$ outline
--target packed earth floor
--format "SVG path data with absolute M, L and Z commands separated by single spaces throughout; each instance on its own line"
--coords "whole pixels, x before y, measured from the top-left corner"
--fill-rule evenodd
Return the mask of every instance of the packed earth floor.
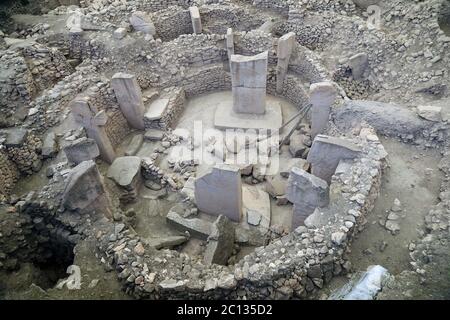
M 179 0 L 8 0 L 0 2 L 0 231 L 0 299 L 450 299 L 450 155 L 448 135 L 450 116 L 450 0 Z

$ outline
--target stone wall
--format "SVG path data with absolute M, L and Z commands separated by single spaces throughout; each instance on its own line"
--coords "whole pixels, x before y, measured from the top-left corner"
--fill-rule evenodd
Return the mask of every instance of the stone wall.
M 161 119 L 155 120 L 149 120 L 146 118 L 144 118 L 145 129 L 156 129 L 167 130 L 174 127 L 178 119 L 184 111 L 184 107 L 186 102 L 186 98 L 185 89 L 178 87 L 166 88 L 159 97 L 169 99 L 168 105 L 166 109 L 162 115 Z
M 73 248 L 80 238 L 80 237 L 69 224 L 65 224 L 58 220 L 55 215 L 56 208 L 41 199 L 37 200 L 34 193 L 30 193 L 25 197 L 19 200 L 14 207 L 0 207 L 0 235 L 0 268 L 11 271 L 17 269 L 22 262 L 30 262 L 44 265 L 50 261 L 54 264 L 61 263 L 73 256 Z M 69 260 L 67 264 L 71 264 Z
M 39 90 L 43 90 L 52 87 L 56 82 L 72 73 L 74 71 L 71 65 L 67 61 L 63 54 L 59 50 L 39 44 L 34 44 L 24 48 L 22 51 L 24 57 L 30 71 L 33 76 L 34 83 Z
M 239 298 L 258 299 L 305 298 L 320 288 L 334 276 L 347 272 L 351 267 L 350 263 L 344 259 L 344 254 L 354 235 L 364 221 L 364 217 L 372 208 L 380 187 L 380 179 L 386 153 L 380 143 L 374 139 L 367 140 L 363 137 L 353 138 L 363 149 L 363 157 L 355 160 L 348 170 L 333 178 L 331 187 L 334 203 L 343 204 L 341 211 L 335 208 L 326 212 L 329 216 L 329 222 L 319 227 L 299 227 L 294 231 L 264 247 L 260 247 L 233 266 L 228 267 L 216 265 L 206 268 L 185 254 L 170 250 L 155 250 L 141 243 L 140 239 L 126 230 L 119 235 L 120 241 L 111 242 L 107 234 L 100 239 L 99 250 L 104 253 L 105 262 L 113 265 L 116 269 L 127 293 L 136 298 L 167 299 L 181 298 L 192 299 L 234 299 Z
M 162 41 L 169 41 L 178 38 L 180 35 L 193 33 L 192 24 L 190 15 L 189 10 L 177 6 L 173 6 L 161 11 L 155 12 L 151 17 L 156 29 L 157 37 L 161 38 Z
M 111 110 L 107 112 L 108 117 L 108 121 L 105 127 L 106 132 L 112 143 L 114 147 L 117 147 L 123 140 L 131 131 L 127 121 L 120 110 L 119 108 L 115 110 Z
M 16 113 L 19 107 L 22 107 L 31 102 L 31 100 L 37 92 L 31 71 L 28 67 L 24 57 L 18 51 L 2 51 L 0 54 L 0 114 L 1 112 L 0 120 L 3 126 L 8 125 L 7 119 L 13 116 L 17 116 Z
M 109 83 L 99 82 L 86 90 L 85 94 L 89 97 L 90 105 L 94 107 L 99 111 L 105 111 L 108 118 L 107 122 L 105 126 L 105 130 L 114 147 L 118 146 L 131 131 L 131 129 L 128 123 L 120 109 L 113 91 Z
M 39 171 L 42 165 L 41 159 L 40 152 L 42 146 L 42 142 L 39 137 L 31 133 L 27 135 L 27 136 L 24 142 L 19 146 L 9 147 L 5 148 L 9 158 L 16 166 L 19 171 L 24 174 L 29 175 L 33 174 L 35 172 Z
M 0 188 L 0 203 L 6 201 L 7 201 L 12 190 L 18 178 L 19 174 L 16 167 L 14 163 L 10 161 L 7 155 L 4 151 L 0 151 L 0 177 L 2 177 L 2 182 Z

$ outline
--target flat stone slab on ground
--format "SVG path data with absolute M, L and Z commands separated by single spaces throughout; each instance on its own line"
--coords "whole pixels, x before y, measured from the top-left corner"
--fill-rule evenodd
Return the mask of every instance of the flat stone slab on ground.
M 125 157 L 120 157 L 116 158 L 108 170 L 107 174 L 108 178 L 112 179 L 120 186 L 128 190 L 132 190 L 137 184 L 140 178 L 141 168 L 141 158 L 134 156 L 127 156 Z
M 214 121 L 215 128 L 224 129 L 238 128 L 241 129 L 261 129 L 278 130 L 282 125 L 282 111 L 280 103 L 267 101 L 265 114 L 249 114 L 237 113 L 232 110 L 232 105 L 225 103 L 219 103 L 215 112 Z
M 144 242 L 148 245 L 153 247 L 156 249 L 162 249 L 166 248 L 170 249 L 176 246 L 180 245 L 184 243 L 188 240 L 188 237 L 184 236 L 168 236 L 170 237 L 158 238 L 150 238 L 144 239 Z
M 5 144 L 6 147 L 18 147 L 22 145 L 25 141 L 28 135 L 28 130 L 21 128 L 12 128 L 14 129 L 5 130 L 7 133 Z
M 159 98 L 150 103 L 144 116 L 146 119 L 151 120 L 157 120 L 161 119 L 166 109 L 169 105 L 169 99 L 165 98 Z
M 126 150 L 125 153 L 126 156 L 132 156 L 136 155 L 139 150 L 143 144 L 144 138 L 143 134 L 138 134 L 133 137 Z
M 147 141 L 160 141 L 162 140 L 164 136 L 164 132 L 160 130 L 156 129 L 147 129 L 144 135 L 144 140 Z

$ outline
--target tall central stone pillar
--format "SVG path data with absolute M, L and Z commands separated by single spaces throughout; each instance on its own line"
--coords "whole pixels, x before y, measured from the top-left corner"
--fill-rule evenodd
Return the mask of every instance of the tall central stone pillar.
M 253 56 L 231 55 L 231 59 L 230 63 L 232 82 L 233 104 L 233 111 L 237 113 L 252 114 L 264 114 L 266 110 L 266 88 L 268 64 L 268 51 L 263 52 L 263 53 Z

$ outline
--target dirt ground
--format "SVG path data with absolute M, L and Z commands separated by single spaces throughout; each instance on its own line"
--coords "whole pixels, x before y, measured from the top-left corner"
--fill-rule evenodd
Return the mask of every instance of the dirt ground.
M 409 244 L 418 239 L 421 234 L 425 216 L 438 201 L 439 190 L 442 178 L 442 173 L 437 167 L 441 156 L 439 150 L 425 150 L 390 139 L 382 139 L 382 143 L 389 154 L 388 159 L 388 166 L 382 178 L 381 192 L 375 203 L 374 209 L 367 217 L 367 223 L 363 231 L 355 237 L 348 255 L 354 271 L 365 271 L 369 265 L 380 265 L 388 269 L 389 273 L 400 279 L 410 270 Z M 395 199 L 400 200 L 402 207 L 399 220 L 400 232 L 393 236 L 381 223 L 385 222 Z M 323 292 L 328 293 L 332 290 L 340 287 L 349 280 L 345 277 L 336 277 Z M 411 286 L 413 282 L 409 281 L 411 283 L 405 285 Z M 416 286 L 421 286 L 417 281 Z

